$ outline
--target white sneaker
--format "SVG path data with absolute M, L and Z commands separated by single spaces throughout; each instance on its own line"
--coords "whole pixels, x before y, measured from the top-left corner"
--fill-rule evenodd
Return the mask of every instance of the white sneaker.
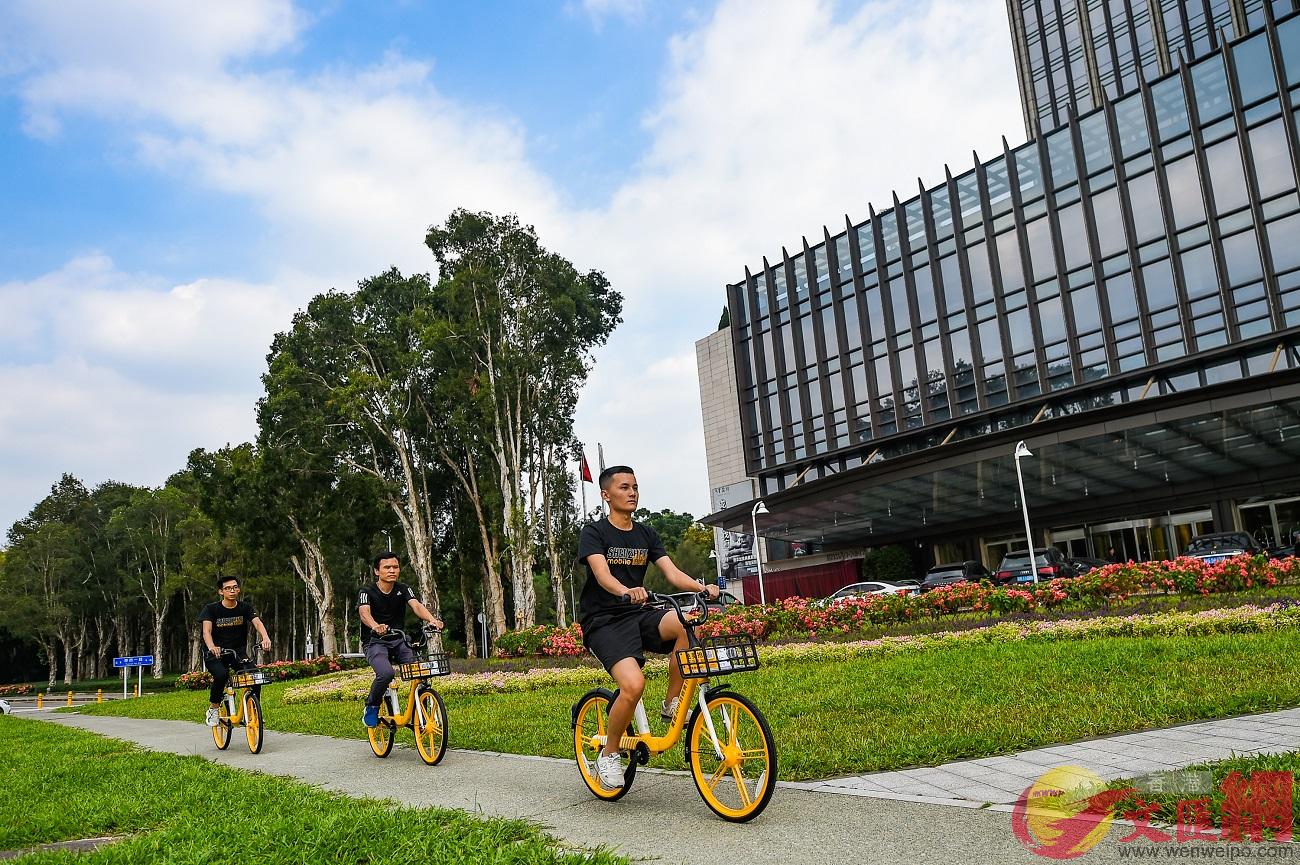
M 666 700 L 661 702 L 661 719 L 665 721 L 672 721 L 678 710 L 680 702 L 680 696 L 674 697 L 670 704 Z
M 602 753 L 597 760 L 597 774 L 602 787 L 611 790 L 621 789 L 624 785 L 624 769 L 619 753 L 607 754 Z
M 218 707 L 209 707 L 205 717 L 205 722 L 208 727 L 216 727 L 220 722 Z

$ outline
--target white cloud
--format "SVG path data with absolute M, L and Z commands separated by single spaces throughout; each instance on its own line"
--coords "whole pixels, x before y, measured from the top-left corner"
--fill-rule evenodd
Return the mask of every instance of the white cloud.
M 23 69 L 21 92 L 31 135 L 54 135 L 63 117 L 95 116 L 145 164 L 176 179 L 245 198 L 264 220 L 275 261 L 232 263 L 230 272 L 175 285 L 116 272 L 104 257 L 85 257 L 38 281 L 0 288 L 8 315 L 0 324 L 5 343 L 49 363 L 0 367 L 0 375 L 42 383 L 27 393 L 32 416 L 64 420 L 78 398 L 96 413 L 110 410 L 117 387 L 133 410 L 120 418 L 152 444 L 130 459 L 153 463 L 158 478 L 180 466 L 174 459 L 222 429 L 222 441 L 251 434 L 251 408 L 267 339 L 313 291 L 342 286 L 395 264 L 410 272 L 433 267 L 422 241 L 425 226 L 458 205 L 519 214 L 539 228 L 544 243 L 585 267 L 601 268 L 627 297 L 625 322 L 604 351 L 580 406 L 579 425 L 593 461 L 595 440 L 640 469 L 650 505 L 703 512 L 708 502 L 692 343 L 715 328 L 726 285 L 768 256 L 842 228 L 843 213 L 863 220 L 869 202 L 887 206 L 892 189 L 910 198 L 918 174 L 935 183 L 946 161 L 963 171 L 973 147 L 986 156 L 1021 130 L 1004 6 L 995 0 L 874 1 L 845 17 L 832 2 L 724 2 L 696 30 L 675 38 L 657 101 L 644 120 L 654 143 L 605 206 L 577 212 L 529 159 L 529 132 L 511 117 L 454 101 L 439 91 L 430 60 L 392 55 L 368 65 L 303 76 L 282 65 L 310 32 L 305 17 L 287 3 L 104 5 L 86 1 L 75 9 L 22 2 L 0 36 L 0 70 Z M 34 444 L 5 461 L 47 466 L 42 489 L 61 471 L 94 462 L 86 480 L 118 473 L 124 453 L 88 436 L 78 463 L 74 443 L 47 456 Z M 176 439 L 170 451 L 147 425 L 154 416 L 170 416 L 175 384 L 226 381 L 204 425 L 168 427 Z M 587 0 L 588 15 L 638 14 L 639 2 Z M 246 273 L 278 273 L 268 286 L 249 283 Z

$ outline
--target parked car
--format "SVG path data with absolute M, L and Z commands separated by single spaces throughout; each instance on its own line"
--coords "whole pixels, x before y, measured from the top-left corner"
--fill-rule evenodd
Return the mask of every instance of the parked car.
M 1087 557 L 1070 557 L 1067 560 L 1072 567 L 1076 576 L 1084 574 L 1096 569 L 1103 567 L 1111 563 L 1103 559 Z
M 1034 571 L 1027 551 L 1011 551 L 1004 557 L 993 577 L 994 582 L 1002 585 L 1032 583 L 1034 579 Z M 1043 548 L 1035 548 L 1035 562 L 1039 580 L 1044 581 L 1059 578 L 1076 576 L 1077 572 L 1059 548 L 1052 546 Z
M 850 584 L 842 587 L 827 597 L 816 602 L 816 606 L 830 606 L 850 598 L 872 595 L 913 594 L 919 593 L 919 586 L 912 583 L 902 583 L 898 584 L 875 581 L 866 581 Z
M 919 587 L 921 592 L 926 592 L 939 587 L 964 582 L 974 582 L 991 579 L 991 574 L 980 562 L 971 560 L 960 562 L 936 565 L 928 570 Z
M 1222 532 L 1212 534 L 1202 535 L 1192 539 L 1184 553 L 1187 556 L 1200 559 L 1208 564 L 1224 560 L 1242 554 L 1257 554 L 1262 551 L 1259 545 L 1247 532 Z
M 11 705 L 7 700 L 0 699 L 0 715 L 5 714 L 12 714 L 13 710 Z

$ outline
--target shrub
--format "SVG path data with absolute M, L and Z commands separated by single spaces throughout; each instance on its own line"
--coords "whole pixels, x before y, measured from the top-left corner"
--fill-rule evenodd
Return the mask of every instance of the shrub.
M 18 696 L 31 694 L 34 688 L 29 684 L 14 684 L 12 685 L 0 685 L 0 696 L 18 695 Z
M 283 681 L 305 678 L 367 666 L 367 662 L 362 658 L 344 658 L 338 655 L 326 655 L 307 660 L 273 662 L 261 665 L 259 669 L 269 674 L 274 680 Z M 204 670 L 186 672 L 180 676 L 175 685 L 176 690 L 198 690 L 208 688 L 212 680 L 211 674 Z

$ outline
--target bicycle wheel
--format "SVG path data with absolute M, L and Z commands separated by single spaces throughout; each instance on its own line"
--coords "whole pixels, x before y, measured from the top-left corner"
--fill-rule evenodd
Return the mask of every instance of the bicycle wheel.
M 637 763 L 628 753 L 623 787 L 611 790 L 602 785 L 597 774 L 596 761 L 603 748 L 603 744 L 595 738 L 606 736 L 608 712 L 612 701 L 608 692 L 594 691 L 584 696 L 574 712 L 574 738 L 576 761 L 584 782 L 593 795 L 607 801 L 617 801 L 630 791 L 635 775 Z M 632 734 L 630 725 L 627 733 Z
M 251 692 L 244 692 L 244 709 L 246 737 L 248 746 L 251 753 L 258 754 L 262 748 L 264 731 L 263 720 L 259 696 Z
M 228 748 L 231 740 L 232 728 L 228 700 L 224 696 L 218 707 L 218 724 L 211 729 L 216 746 L 221 750 Z
M 387 756 L 391 752 L 395 738 L 395 725 L 392 719 L 387 698 L 380 702 L 378 726 L 371 728 L 367 728 L 368 737 L 375 756 L 382 758 Z
M 777 770 L 777 756 L 770 727 L 761 713 L 748 699 L 738 694 L 724 692 L 708 698 L 707 709 L 722 748 L 722 755 L 717 754 L 705 723 L 705 714 L 696 711 L 688 733 L 689 763 L 693 779 L 704 801 L 717 814 L 730 822 L 746 822 L 759 815 L 767 805 L 774 790 Z
M 448 743 L 448 720 L 444 702 L 436 691 L 426 686 L 421 686 L 417 695 L 420 710 L 415 719 L 415 733 L 417 749 L 421 757 L 427 765 L 435 765 L 441 760 L 445 753 Z M 423 716 L 423 722 L 419 719 Z

